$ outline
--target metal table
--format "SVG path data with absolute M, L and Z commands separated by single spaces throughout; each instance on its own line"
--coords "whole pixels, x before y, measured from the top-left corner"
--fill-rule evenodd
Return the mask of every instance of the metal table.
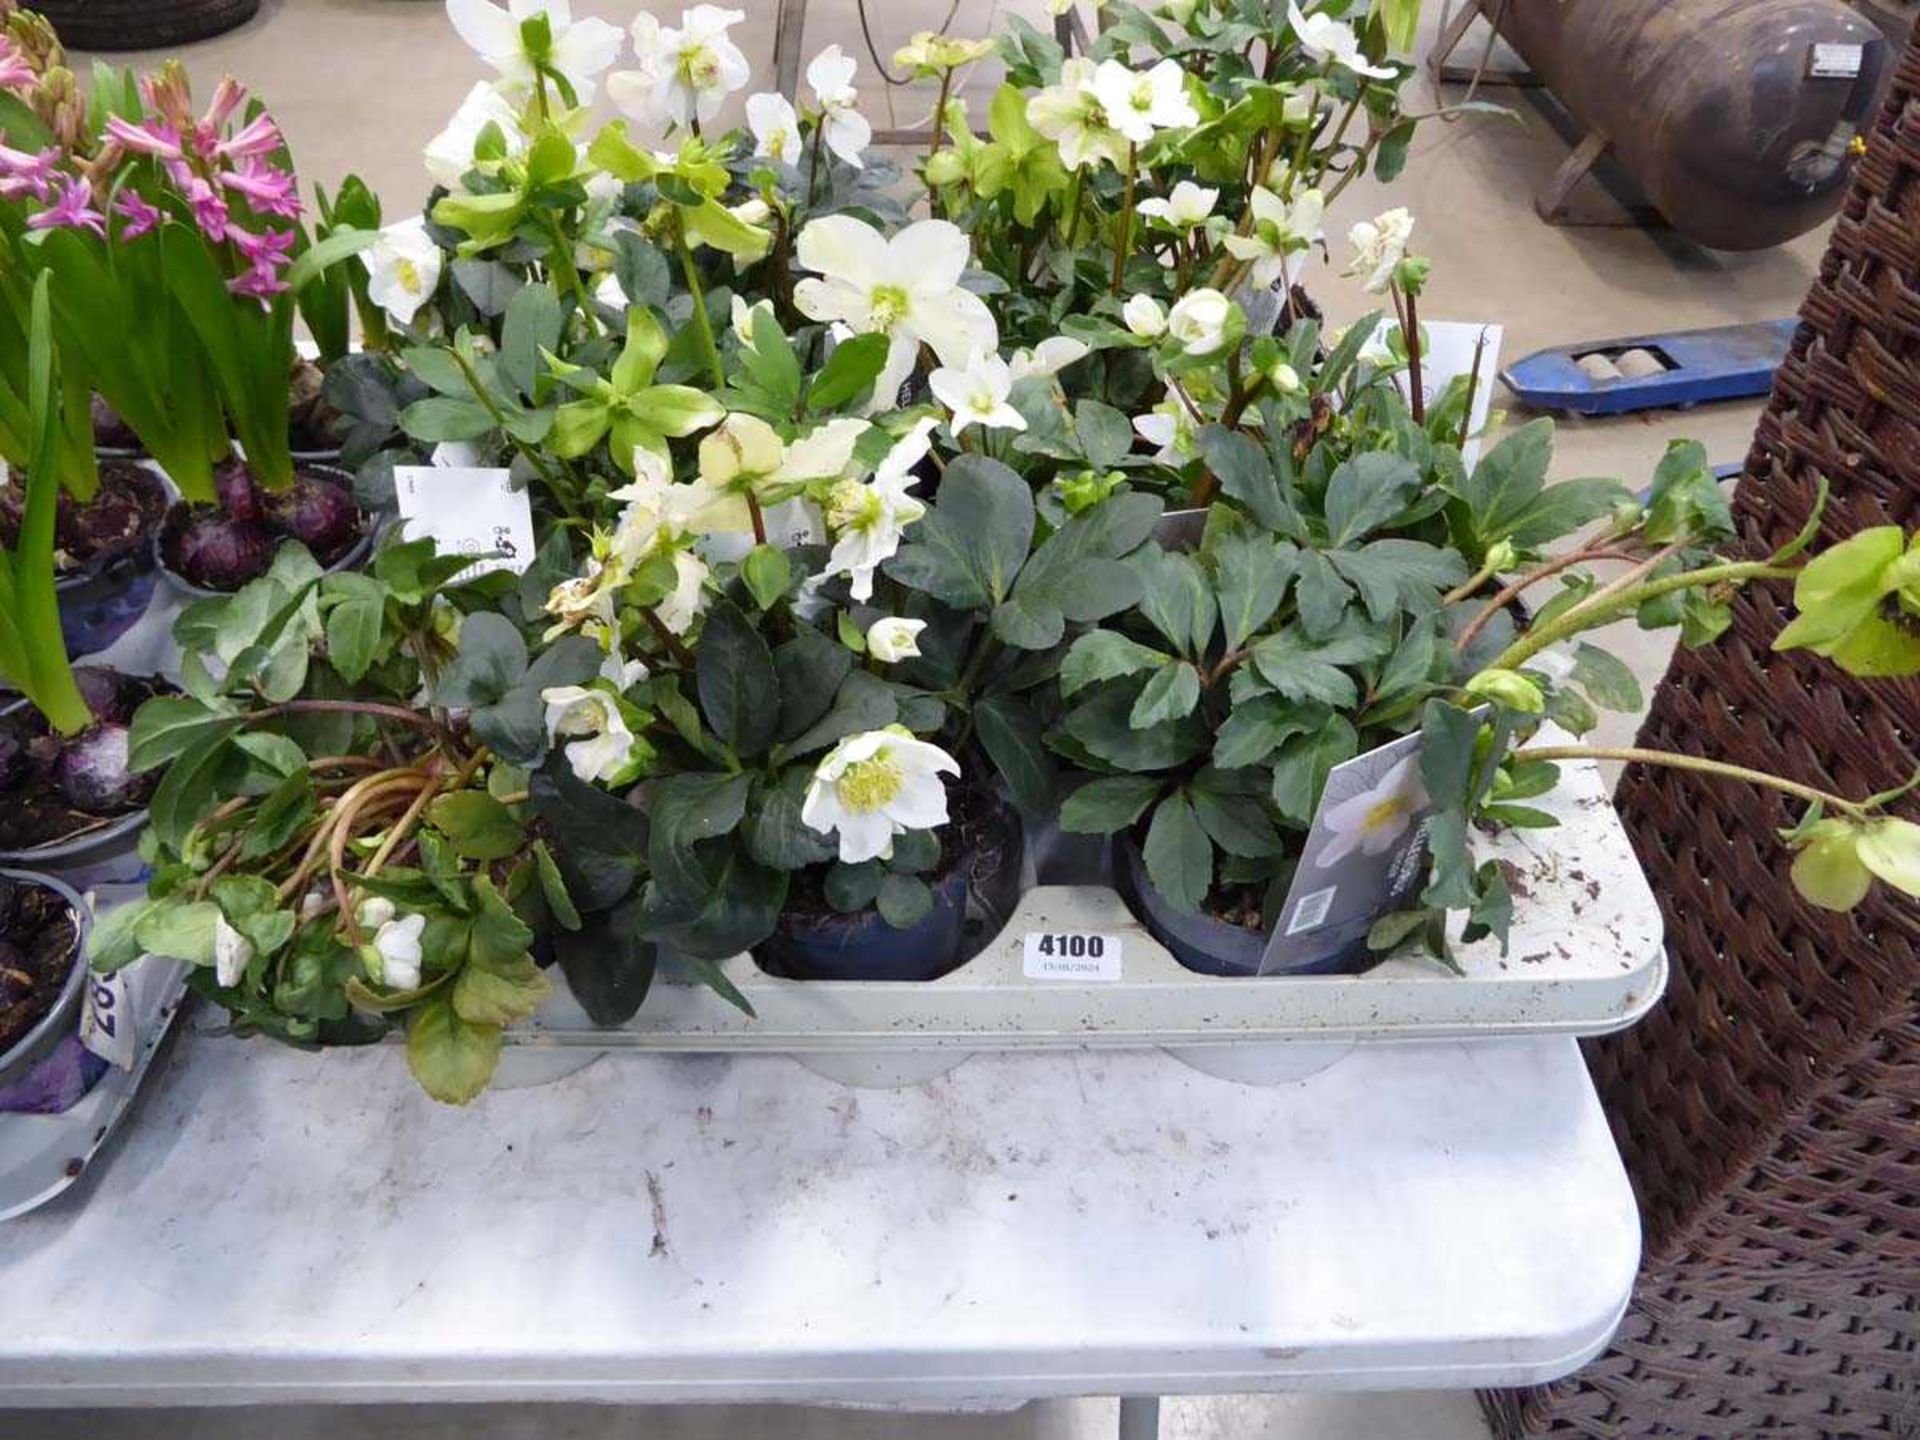
M 1370 1045 L 1304 1082 L 1263 1089 L 1210 1079 L 1154 1052 L 982 1056 L 925 1085 L 886 1091 L 844 1089 L 779 1056 L 613 1056 L 547 1087 L 492 1092 L 464 1112 L 435 1107 L 412 1087 L 397 1048 L 310 1055 L 184 1030 L 161 1060 L 120 1143 L 65 1197 L 0 1229 L 0 1406 L 436 1401 L 881 1401 L 921 1406 L 1079 1395 L 1522 1385 L 1565 1374 L 1601 1349 L 1623 1310 L 1638 1259 L 1638 1220 L 1625 1176 L 1574 1042 L 1554 1039 Z M 1123 1434 L 1151 1434 L 1151 1401 L 1124 1409 Z

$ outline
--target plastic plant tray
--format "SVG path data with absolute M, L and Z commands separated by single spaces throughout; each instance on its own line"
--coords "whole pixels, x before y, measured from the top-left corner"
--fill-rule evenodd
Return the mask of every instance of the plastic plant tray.
M 699 1051 L 851 1052 L 980 1051 L 1070 1047 L 1201 1047 L 1306 1042 L 1604 1033 L 1630 1026 L 1657 1003 L 1667 976 L 1659 910 L 1593 765 L 1573 764 L 1551 796 L 1528 802 L 1557 816 L 1558 828 L 1511 831 L 1480 840 L 1481 857 L 1505 861 L 1516 903 L 1508 953 L 1491 940 L 1455 945 L 1463 977 L 1412 951 L 1398 952 L 1362 975 L 1224 978 L 1189 972 L 1150 936 L 1115 892 L 1103 886 L 1040 885 L 1027 891 L 1000 934 L 958 969 L 932 982 L 797 981 L 770 976 L 745 954 L 723 963 L 724 972 L 755 1008 L 749 1017 L 703 985 L 663 972 L 638 1015 L 618 1029 L 595 1028 L 568 995 L 509 1037 L 520 1046 Z M 1096 934 L 1104 939 L 1104 978 L 1032 978 L 1026 965 L 1027 934 Z

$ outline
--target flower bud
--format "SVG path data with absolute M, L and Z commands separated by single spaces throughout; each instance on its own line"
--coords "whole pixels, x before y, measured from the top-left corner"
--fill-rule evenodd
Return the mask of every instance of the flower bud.
M 1464 688 L 1469 695 L 1490 700 L 1508 709 L 1525 714 L 1542 714 L 1545 709 L 1544 697 L 1538 686 L 1529 678 L 1516 671 L 1505 669 L 1490 669 L 1481 672 L 1468 681 Z

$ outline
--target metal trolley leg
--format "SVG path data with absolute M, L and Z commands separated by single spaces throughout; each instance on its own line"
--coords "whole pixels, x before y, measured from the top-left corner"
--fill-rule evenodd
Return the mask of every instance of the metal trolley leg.
M 1161 1401 L 1159 1396 L 1145 1397 L 1121 1397 L 1119 1405 L 1118 1440 L 1158 1440 Z

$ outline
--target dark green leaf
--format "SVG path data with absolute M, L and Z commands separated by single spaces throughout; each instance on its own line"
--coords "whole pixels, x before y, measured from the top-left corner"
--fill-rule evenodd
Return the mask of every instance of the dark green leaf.
M 485 792 L 464 790 L 438 796 L 428 806 L 427 819 L 451 841 L 457 853 L 467 859 L 489 861 L 504 859 L 518 851 L 523 840 L 523 829 L 508 808 Z
M 1608 709 L 1626 713 L 1636 713 L 1645 707 L 1639 684 L 1631 668 L 1615 656 L 1583 641 L 1576 648 L 1572 675 L 1595 703 Z
M 1042 726 L 1032 707 L 1016 696 L 1002 694 L 985 697 L 975 704 L 973 716 L 979 741 L 1010 788 L 1018 806 L 1032 814 L 1047 814 L 1053 803 L 1054 767 L 1042 740 Z
M 1192 664 L 1183 661 L 1161 668 L 1149 677 L 1129 714 L 1129 725 L 1135 729 L 1144 729 L 1163 722 L 1181 720 L 1193 712 L 1199 701 L 1201 688 L 1199 675 Z
M 1328 483 L 1325 499 L 1325 516 L 1331 544 L 1337 548 L 1353 545 L 1403 510 L 1420 484 L 1420 472 L 1413 462 L 1398 454 L 1384 451 L 1365 451 L 1337 465 Z
M 750 856 L 760 864 L 776 870 L 789 871 L 831 860 L 837 851 L 832 834 L 817 831 L 803 821 L 801 812 L 811 775 L 805 768 L 786 771 L 778 784 L 764 788 L 742 827 Z
M 1222 769 L 1233 769 L 1258 764 L 1289 738 L 1316 730 L 1327 721 L 1328 713 L 1324 708 L 1294 703 L 1272 695 L 1263 695 L 1236 704 L 1217 732 L 1212 762 Z
M 701 708 L 713 732 L 739 756 L 761 754 L 773 741 L 780 717 L 780 690 L 770 649 L 743 613 L 729 601 L 721 599 L 708 612 L 696 656 L 696 679 Z
M 1084 834 L 1108 834 L 1131 826 L 1159 794 L 1165 782 L 1153 776 L 1124 775 L 1097 779 L 1084 784 L 1068 797 L 1060 812 L 1060 826 L 1066 832 Z
M 1194 717 L 1135 730 L 1128 721 L 1137 690 L 1127 683 L 1109 686 L 1067 714 L 1062 722 L 1067 733 L 1091 754 L 1121 770 L 1138 774 L 1171 768 L 1199 753 L 1207 743 L 1207 728 Z
M 834 863 L 823 879 L 824 893 L 830 905 L 840 913 L 858 913 L 874 903 L 887 876 L 886 868 L 879 861 L 867 861 L 856 864 Z
M 1290 545 L 1263 535 L 1244 534 L 1225 536 L 1211 547 L 1215 586 L 1228 650 L 1238 650 L 1271 619 L 1284 599 L 1296 568 L 1298 552 Z
M 657 949 L 642 933 L 639 903 L 632 902 L 588 916 L 579 931 L 554 936 L 557 957 L 569 988 L 594 1024 L 604 1027 L 619 1026 L 636 1014 L 651 987 L 657 965 Z
M 1142 851 L 1150 881 L 1171 906 L 1183 912 L 1198 912 L 1212 887 L 1214 846 L 1184 793 L 1176 793 L 1161 801 L 1154 812 Z
M 187 696 L 160 696 L 143 703 L 133 716 L 128 739 L 128 768 L 137 774 L 157 768 L 208 737 L 230 733 L 239 727 L 241 718 L 222 709 L 215 709 Z
M 1142 549 L 1129 561 L 1142 580 L 1139 612 L 1183 655 L 1196 658 L 1203 654 L 1217 625 L 1218 612 L 1213 590 L 1204 571 L 1193 556 L 1149 546 Z
M 890 873 L 885 876 L 876 898 L 876 907 L 884 923 L 897 930 L 909 929 L 918 924 L 930 913 L 933 905 L 933 894 L 926 882 L 913 875 Z
M 833 704 L 836 692 L 852 667 L 853 657 L 844 645 L 837 644 L 811 628 L 800 628 L 792 639 L 777 647 L 773 656 L 780 692 L 778 738 L 789 742 L 822 718 Z
M 1353 758 L 1358 754 L 1358 735 L 1345 717 L 1333 716 L 1322 728 L 1286 741 L 1271 760 L 1273 801 L 1282 815 L 1298 824 L 1308 824 L 1317 808 L 1329 774 L 1335 766 Z
M 1069 697 L 1088 685 L 1169 664 L 1174 657 L 1132 640 L 1116 631 L 1097 630 L 1088 632 L 1077 639 L 1061 662 L 1059 680 L 1062 695 Z
M 1481 458 L 1462 490 L 1480 537 L 1486 543 L 1509 534 L 1542 493 L 1552 454 L 1553 422 L 1541 417 L 1506 435 Z
M 883 567 L 891 577 L 956 609 L 990 608 L 1007 598 L 1029 552 L 1036 517 L 1032 494 L 1026 482 L 1004 464 L 970 452 L 955 459 L 943 473 L 937 502 L 919 522 L 917 542 L 904 545 Z
M 1247 858 L 1264 858 L 1282 854 L 1283 844 L 1263 805 L 1255 796 L 1230 792 L 1204 784 L 1208 772 L 1203 771 L 1190 788 L 1188 793 L 1195 816 L 1212 840 L 1226 853 Z
M 782 753 L 786 759 L 797 758 L 827 747 L 849 735 L 880 728 L 895 722 L 898 716 L 898 705 L 893 689 L 885 682 L 867 672 L 855 669 L 846 674 L 827 713 L 806 730 L 783 746 Z

